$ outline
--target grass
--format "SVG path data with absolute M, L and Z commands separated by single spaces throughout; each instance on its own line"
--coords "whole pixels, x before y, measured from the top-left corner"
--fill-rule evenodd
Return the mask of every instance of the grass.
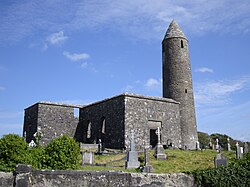
M 198 151 L 194 151 L 172 150 L 165 150 L 166 155 L 167 153 L 168 159 L 166 160 L 158 160 L 154 159 L 153 155 L 153 151 L 150 152 L 150 161 L 155 173 L 169 173 L 188 172 L 193 171 L 198 169 L 202 169 L 213 168 L 214 166 L 214 157 L 215 157 L 217 153 L 213 150 Z M 229 159 L 229 162 L 233 162 L 235 155 L 233 152 L 226 152 L 228 151 L 222 153 Z
M 168 158 L 167 160 L 156 160 L 153 155 L 154 151 L 150 151 L 150 163 L 154 169 L 154 173 L 169 173 L 190 172 L 199 169 L 205 169 L 214 167 L 214 158 L 217 154 L 215 150 L 195 151 L 171 150 L 164 150 Z M 104 166 L 82 166 L 81 169 L 86 170 L 114 170 L 134 172 L 139 172 L 136 169 L 132 170 L 126 170 L 124 166 L 125 166 L 125 162 L 124 158 L 127 154 L 118 154 L 114 155 L 95 155 L 95 165 L 106 165 Z M 235 153 L 226 151 L 222 153 L 229 159 L 229 163 L 235 160 Z M 139 160 L 143 160 L 143 154 L 139 154 Z M 143 165 L 143 163 L 140 164 Z

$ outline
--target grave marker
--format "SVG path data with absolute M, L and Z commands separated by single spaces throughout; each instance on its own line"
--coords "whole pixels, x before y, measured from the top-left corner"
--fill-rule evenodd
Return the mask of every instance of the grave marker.
M 134 132 L 132 129 L 131 134 L 130 149 L 130 150 L 127 155 L 127 160 L 125 165 L 126 169 L 131 169 L 138 168 L 140 166 L 140 162 L 138 160 L 138 154 L 136 150 L 135 152 L 135 143 Z
M 226 157 L 227 156 L 225 156 L 221 153 L 220 153 L 216 155 L 214 159 L 215 168 L 218 168 L 220 166 L 224 166 L 224 167 L 228 166 L 228 161 Z

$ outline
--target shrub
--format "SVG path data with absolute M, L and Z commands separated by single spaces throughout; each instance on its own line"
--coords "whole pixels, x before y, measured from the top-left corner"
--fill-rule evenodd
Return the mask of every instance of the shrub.
M 15 134 L 7 134 L 9 135 L 4 135 L 0 140 L 0 160 L 1 170 L 14 170 L 17 163 L 18 164 L 23 164 L 27 162 L 27 151 L 28 147 L 26 142 L 25 142 L 23 138 Z
M 215 186 L 218 187 L 231 186 L 246 187 L 250 186 L 250 153 L 249 153 L 241 160 L 236 161 L 229 166 L 227 167 L 221 167 L 213 169 L 202 170 L 193 172 L 196 182 L 198 185 L 206 187 L 211 187 Z
M 46 167 L 50 169 L 74 169 L 78 168 L 79 164 L 78 159 L 80 152 L 79 144 L 72 138 L 68 136 L 65 135 L 51 141 L 48 145 L 45 151 L 46 156 L 45 163 Z

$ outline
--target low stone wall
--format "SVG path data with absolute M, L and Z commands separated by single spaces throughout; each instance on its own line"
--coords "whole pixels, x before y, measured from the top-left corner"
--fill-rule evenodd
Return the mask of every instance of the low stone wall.
M 34 170 L 30 167 L 22 166 L 16 169 L 15 175 L 15 185 L 19 187 L 45 187 L 43 186 L 50 187 L 81 187 L 119 187 L 148 187 L 152 186 L 157 187 L 169 187 L 173 186 L 178 187 L 193 187 L 195 186 L 193 177 L 189 175 L 181 173 L 175 174 L 162 174 L 130 173 L 118 171 L 96 171 L 62 170 Z M 0 186 L 3 187 L 10 186 L 14 185 L 13 181 L 14 179 L 12 173 L 4 173 L 2 176 L 1 181 L 3 181 Z M 12 175 L 12 179 L 10 176 Z
M 0 187 L 12 187 L 14 184 L 14 176 L 12 172 L 0 172 Z

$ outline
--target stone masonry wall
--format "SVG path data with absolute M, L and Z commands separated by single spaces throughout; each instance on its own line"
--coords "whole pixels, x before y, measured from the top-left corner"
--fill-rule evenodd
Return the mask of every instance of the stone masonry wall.
M 79 141 L 86 143 L 94 143 L 95 140 L 97 143 L 100 138 L 107 148 L 115 148 L 120 149 L 124 148 L 124 100 L 122 95 L 119 95 L 110 99 L 106 99 L 106 100 L 91 104 L 85 107 L 80 110 L 80 121 L 77 129 L 75 138 Z M 88 127 L 91 123 L 91 128 L 90 132 L 91 136 L 89 138 L 87 137 L 88 131 Z
M 12 172 L 0 172 L 0 187 L 12 187 L 14 184 L 14 176 Z
M 65 170 L 33 170 L 32 168 L 21 166 L 21 169 L 17 169 L 14 173 L 16 177 L 13 177 L 12 173 L 0 173 L 0 187 L 8 187 L 12 186 L 23 187 L 68 187 L 68 186 L 73 187 L 87 186 L 98 187 L 157 187 L 195 187 L 194 179 L 193 176 L 181 173 L 173 174 L 154 174 L 134 173 L 130 173 L 115 171 L 87 171 Z
M 55 138 L 65 134 L 74 137 L 75 132 L 79 119 L 74 116 L 74 108 L 80 108 L 77 106 L 62 104 L 58 104 L 46 102 L 39 102 L 26 109 L 25 110 L 24 125 L 23 132 L 26 132 L 26 141 L 29 142 L 33 139 L 34 141 L 35 139 L 33 136 L 35 132 L 39 131 L 42 135 L 40 142 L 42 144 L 46 144 Z
M 32 140 L 36 141 L 35 140 L 35 138 L 33 136 L 34 134 L 37 130 L 38 113 L 38 106 L 37 104 L 25 109 L 24 123 L 23 130 L 23 135 L 24 137 L 26 133 L 26 140 L 28 143 Z
M 180 126 L 179 107 L 179 103 L 176 102 L 170 99 L 151 97 L 147 97 L 139 95 L 126 95 L 125 98 L 125 146 L 128 147 L 130 146 L 130 136 L 132 128 L 135 132 L 135 142 L 137 149 L 142 150 L 144 147 L 145 143 L 148 144 L 150 143 L 150 128 L 156 129 L 158 127 L 150 127 L 150 124 L 161 124 L 161 128 L 162 132 L 161 140 L 163 144 L 167 144 L 167 140 L 171 140 L 174 145 L 178 147 L 181 145 L 181 131 Z
M 39 104 L 38 113 L 38 128 L 40 127 L 41 128 L 41 132 L 43 135 L 41 139 L 41 144 L 46 144 L 53 139 L 62 135 L 68 135 L 72 137 L 74 137 L 76 127 L 77 127 L 78 122 L 78 118 L 74 118 L 74 109 L 73 107 L 49 104 L 41 104 L 43 103 Z
M 181 123 L 180 121 L 182 132 L 182 137 L 183 147 L 187 147 L 189 149 L 195 149 L 196 143 L 198 140 L 197 132 L 195 111 L 194 104 L 194 100 L 192 83 L 192 79 L 190 63 L 188 43 L 187 39 L 180 37 L 175 37 L 173 38 L 168 38 L 163 41 L 162 45 L 163 53 L 162 51 L 163 69 L 163 97 L 168 98 L 174 99 L 176 101 L 180 102 L 180 115 Z

